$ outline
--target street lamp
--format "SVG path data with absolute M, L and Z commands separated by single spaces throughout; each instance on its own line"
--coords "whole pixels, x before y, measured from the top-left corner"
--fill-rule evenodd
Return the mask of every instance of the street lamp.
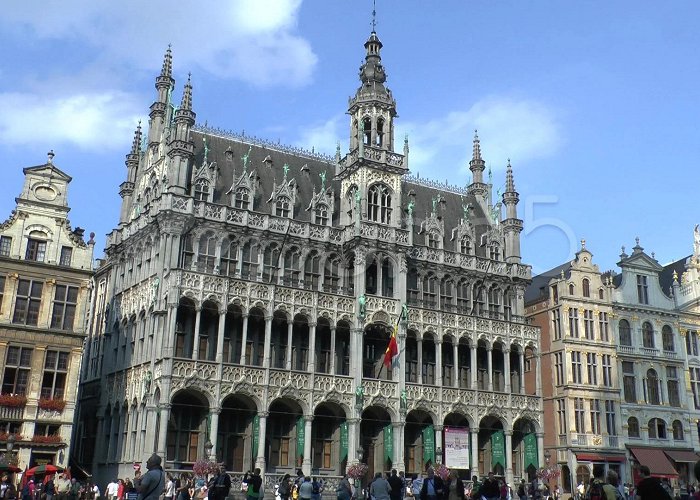
M 213 445 L 209 439 L 208 438 L 204 445 L 205 454 L 207 459 L 211 459 L 211 454 L 213 447 Z
M 362 446 L 359 446 L 356 451 L 357 453 L 358 461 L 362 461 L 364 450 Z
M 436 450 L 436 463 L 437 465 L 441 465 L 442 461 L 442 453 L 443 451 L 441 447 L 437 447 Z
M 544 455 L 545 461 L 547 466 L 549 466 L 551 455 L 550 450 L 546 449 L 548 450 L 545 450 Z

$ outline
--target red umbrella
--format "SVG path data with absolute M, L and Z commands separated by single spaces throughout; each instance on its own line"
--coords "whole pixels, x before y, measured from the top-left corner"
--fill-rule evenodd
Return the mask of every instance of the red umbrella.
M 8 464 L 4 462 L 0 462 L 0 472 L 11 472 L 15 473 L 16 472 L 21 472 L 21 468 L 18 467 L 14 465 Z
M 26 472 L 26 476 L 41 475 L 50 474 L 54 474 L 63 470 L 62 468 L 55 466 L 51 464 L 47 464 L 43 465 L 37 466 L 30 469 Z

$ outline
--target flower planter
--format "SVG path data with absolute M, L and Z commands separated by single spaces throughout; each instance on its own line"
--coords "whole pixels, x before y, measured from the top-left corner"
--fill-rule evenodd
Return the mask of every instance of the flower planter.
M 62 399 L 48 398 L 41 398 L 38 402 L 38 407 L 43 410 L 61 412 L 63 411 L 66 405 L 66 401 Z

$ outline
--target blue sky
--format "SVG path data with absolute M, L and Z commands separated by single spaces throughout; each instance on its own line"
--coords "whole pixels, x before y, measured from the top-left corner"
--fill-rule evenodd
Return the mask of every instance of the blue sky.
M 410 135 L 412 170 L 426 177 L 461 185 L 469 181 L 467 166 L 474 129 L 478 127 L 484 156 L 494 172 L 494 184 L 502 185 L 507 158 L 511 158 L 525 226 L 522 244 L 524 258 L 537 273 L 570 259 L 583 237 L 602 269 L 614 268 L 622 245 L 632 248 L 635 238 L 663 264 L 692 252 L 693 228 L 700 220 L 696 209 L 700 126 L 699 2 L 603 1 L 566 2 L 377 0 L 377 31 L 384 45 L 382 56 L 398 106 L 398 136 Z M 0 220 L 8 216 L 21 189 L 23 167 L 44 163 L 48 149 L 56 151 L 55 164 L 74 177 L 70 189 L 71 223 L 97 233 L 99 256 L 106 234 L 119 220 L 118 186 L 125 176 L 124 160 L 138 119 L 145 119 L 156 92 L 153 87 L 167 44 L 172 42 L 177 99 L 191 70 L 198 122 L 334 154 L 338 140 L 346 152 L 348 135 L 347 98 L 355 92 L 371 18 L 371 0 L 261 0 L 178 2 L 125 0 L 121 2 L 10 0 L 0 20 L 0 162 L 4 179 L 0 187 Z

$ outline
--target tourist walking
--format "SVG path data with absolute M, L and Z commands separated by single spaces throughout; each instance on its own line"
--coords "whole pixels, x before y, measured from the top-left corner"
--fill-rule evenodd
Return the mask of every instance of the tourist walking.
M 257 500 L 262 497 L 263 492 L 262 483 L 262 479 L 260 475 L 261 472 L 259 468 L 256 468 L 252 474 L 246 473 L 243 480 L 248 484 L 246 495 L 247 495 L 248 500 Z
M 371 497 L 375 500 L 391 500 L 390 494 L 392 489 L 388 481 L 382 476 L 381 472 L 377 472 L 371 484 L 370 489 L 370 493 Z
M 141 479 L 139 491 L 139 500 L 158 500 L 165 486 L 165 474 L 161 466 L 162 460 L 160 456 L 154 453 L 146 462 L 147 472 Z

